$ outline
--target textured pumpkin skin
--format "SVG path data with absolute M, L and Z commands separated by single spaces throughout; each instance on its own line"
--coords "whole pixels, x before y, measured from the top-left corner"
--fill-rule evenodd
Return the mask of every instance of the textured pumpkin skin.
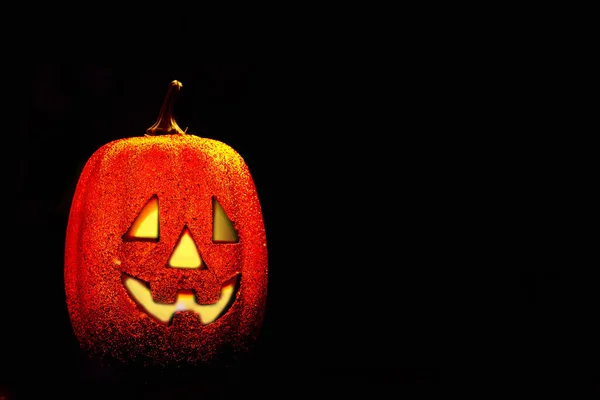
M 64 275 L 67 305 L 73 330 L 83 349 L 95 358 L 125 362 L 140 362 L 146 365 L 193 364 L 208 364 L 248 350 L 258 337 L 266 303 L 267 281 L 267 249 L 263 218 L 255 186 L 248 168 L 241 156 L 227 145 L 218 141 L 187 134 L 166 135 L 125 138 L 108 143 L 97 150 L 86 163 L 77 184 L 71 206 L 66 234 Z M 208 325 L 202 325 L 196 313 L 184 310 L 175 314 L 170 325 L 161 324 L 144 312 L 128 294 L 122 281 L 123 273 L 148 283 L 154 299 L 160 302 L 172 302 L 180 289 L 194 290 L 199 304 L 215 303 L 219 299 L 221 286 L 230 279 L 237 277 L 238 286 L 234 301 L 224 315 Z M 151 196 L 158 197 L 160 238 L 158 242 L 127 242 L 122 238 Z M 188 228 L 207 269 L 185 270 L 166 266 L 184 227 Z M 239 239 L 237 243 L 220 244 L 212 242 L 212 200 L 214 196 L 233 223 Z

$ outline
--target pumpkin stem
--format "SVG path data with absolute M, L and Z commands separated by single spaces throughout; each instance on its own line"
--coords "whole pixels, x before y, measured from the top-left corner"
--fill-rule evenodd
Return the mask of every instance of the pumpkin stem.
M 176 134 L 186 134 L 177 124 L 172 113 L 173 104 L 178 93 L 182 86 L 181 81 L 173 80 L 170 84 L 168 91 L 164 100 L 157 120 L 151 127 L 147 129 L 146 133 L 153 136 L 157 135 Z

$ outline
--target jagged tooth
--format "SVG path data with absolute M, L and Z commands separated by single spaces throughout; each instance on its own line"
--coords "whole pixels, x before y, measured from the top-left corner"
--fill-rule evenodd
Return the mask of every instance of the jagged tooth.
M 150 283 L 150 289 L 153 300 L 157 303 L 166 304 L 172 304 L 176 302 L 177 296 L 177 290 L 169 284 L 163 284 L 162 281 L 158 281 Z
M 198 280 L 194 282 L 191 288 L 196 296 L 196 300 L 198 304 L 212 304 L 218 302 L 221 295 L 221 285 L 218 281 L 215 276 L 211 274 L 207 274 L 202 280 Z
M 191 330 L 195 330 L 199 329 L 202 325 L 199 315 L 191 311 L 184 311 L 182 312 L 178 312 L 174 314 L 171 321 L 171 325 L 182 327 L 186 327 Z

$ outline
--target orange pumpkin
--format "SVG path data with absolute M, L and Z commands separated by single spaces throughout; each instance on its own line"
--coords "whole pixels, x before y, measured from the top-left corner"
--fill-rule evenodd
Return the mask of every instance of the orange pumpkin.
M 171 112 L 176 95 L 182 87 L 180 82 L 172 81 L 157 121 L 143 136 L 118 139 L 102 146 L 87 161 L 78 180 L 71 206 L 66 235 L 64 275 L 67 305 L 73 331 L 83 350 L 93 358 L 127 363 L 140 362 L 145 365 L 194 364 L 209 364 L 250 349 L 258 337 L 265 310 L 268 272 L 266 237 L 261 207 L 254 182 L 245 161 L 236 151 L 222 142 L 185 133 L 177 124 Z

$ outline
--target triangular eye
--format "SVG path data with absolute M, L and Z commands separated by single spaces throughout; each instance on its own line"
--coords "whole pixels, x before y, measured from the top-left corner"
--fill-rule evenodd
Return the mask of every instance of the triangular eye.
M 159 238 L 159 224 L 158 201 L 157 196 L 153 196 L 146 204 L 123 237 L 123 241 L 147 241 L 158 242 Z
M 212 241 L 215 243 L 238 243 L 238 236 L 232 222 L 226 214 L 224 210 L 217 200 L 213 196 L 213 234 Z

